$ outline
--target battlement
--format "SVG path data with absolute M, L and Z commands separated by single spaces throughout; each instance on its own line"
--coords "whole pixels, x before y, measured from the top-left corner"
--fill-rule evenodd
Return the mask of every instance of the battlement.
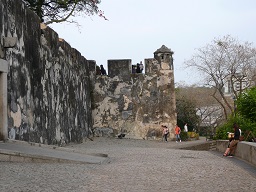
M 121 79 L 125 81 L 130 80 L 131 66 L 131 59 L 124 59 L 120 60 L 108 60 L 108 73 L 109 77 L 114 78 L 112 77 L 117 76 Z
M 94 60 L 87 60 L 80 52 L 73 48 L 53 30 L 40 23 L 39 18 L 20 1 L 14 2 L 7 0 L 0 0 L 0 10 L 7 10 L 0 12 L 0 17 L 4 19 L 0 31 L 5 41 L 0 43 L 3 51 L 0 51 L 0 56 L 8 66 L 9 72 L 5 74 L 6 66 L 0 68 L 2 72 L 0 81 L 8 96 L 8 100 L 2 101 L 7 107 L 2 109 L 2 114 L 7 114 L 8 125 L 0 126 L 0 133 L 6 138 L 10 138 L 49 144 L 56 144 L 61 141 L 70 142 L 81 142 L 93 134 L 97 130 L 110 130 L 129 133 L 129 137 L 144 138 L 151 133 L 153 129 L 157 131 L 162 123 L 169 125 L 171 129 L 176 123 L 176 106 L 175 99 L 172 57 L 173 52 L 164 45 L 154 52 L 154 58 L 144 60 L 144 69 L 145 75 L 141 75 L 141 71 L 134 73 L 131 59 L 108 60 L 108 76 L 103 68 L 98 66 Z M 8 51 L 3 50 L 8 47 Z
M 164 45 L 162 45 L 162 47 L 158 49 L 154 52 L 154 58 L 148 58 L 144 60 L 144 63 L 141 63 L 145 72 L 146 75 L 151 75 L 156 73 L 160 71 L 161 70 L 169 70 L 173 72 L 173 58 L 172 56 L 174 52 L 172 51 Z M 108 60 L 108 76 L 111 78 L 117 76 L 121 79 L 125 81 L 129 81 L 130 79 L 130 74 L 139 73 L 136 68 L 139 63 L 135 64 L 136 65 L 132 64 L 132 60 L 130 59 L 116 59 L 118 60 L 111 59 L 113 60 Z
M 98 76 L 95 80 L 95 87 L 93 91 L 94 105 L 96 106 L 93 111 L 94 117 L 94 124 L 93 124 L 96 135 L 110 135 L 115 132 L 126 133 L 127 137 L 132 138 L 144 138 L 149 135 L 152 135 L 152 132 L 156 133 L 161 132 L 160 128 L 163 123 L 171 129 L 175 127 L 176 121 L 176 110 L 174 86 L 174 79 L 172 57 L 173 52 L 163 45 L 161 48 L 154 52 L 154 58 L 145 59 L 143 63 L 132 64 L 132 60 L 130 59 L 108 60 L 108 77 L 104 76 Z M 145 70 L 145 74 L 141 74 L 141 64 L 143 64 L 143 73 Z M 174 135 L 170 135 L 170 137 L 174 137 Z

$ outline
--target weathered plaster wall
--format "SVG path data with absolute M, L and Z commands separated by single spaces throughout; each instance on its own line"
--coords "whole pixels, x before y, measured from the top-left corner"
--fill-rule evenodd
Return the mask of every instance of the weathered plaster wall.
M 59 39 L 58 34 L 48 27 L 41 25 L 38 17 L 29 10 L 25 8 L 21 1 L 16 1 L 0 0 L 0 37 L 17 37 L 17 43 L 15 47 L 11 48 L 7 48 L 2 51 L 4 59 L 8 62 L 9 68 L 7 90 L 8 88 L 8 126 L 9 138 L 37 142 L 52 144 L 59 142 L 71 142 L 69 141 L 80 142 L 91 134 L 92 121 L 91 114 L 91 88 L 92 84 L 89 79 L 92 79 L 93 73 L 91 68 L 95 67 L 95 62 L 89 63 L 78 51 L 73 48 L 63 40 Z
M 94 103 L 95 107 L 93 111 L 94 125 L 94 135 L 116 135 L 120 133 L 126 133 L 127 137 L 134 138 L 144 138 L 161 136 L 161 124 L 167 125 L 171 131 L 170 137 L 174 137 L 174 129 L 176 122 L 176 108 L 174 86 L 173 64 L 170 55 L 165 59 L 166 53 L 160 53 L 161 59 L 159 61 L 155 58 L 151 59 L 145 59 L 146 74 L 131 74 L 131 60 L 109 60 L 108 63 L 109 76 L 97 76 L 96 79 L 94 91 Z

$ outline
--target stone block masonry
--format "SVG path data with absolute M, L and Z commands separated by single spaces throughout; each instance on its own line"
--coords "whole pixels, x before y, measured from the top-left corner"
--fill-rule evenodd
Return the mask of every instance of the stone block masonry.
M 96 75 L 96 70 L 98 66 L 94 60 L 88 60 L 57 35 L 55 31 L 41 23 L 39 18 L 20 1 L 0 0 L 0 55 L 1 63 L 5 63 L 5 66 L 0 65 L 0 89 L 5 88 L 5 94 L 0 95 L 0 121 L 0 140 L 11 139 L 48 144 L 60 144 L 72 142 L 82 142 L 87 138 L 93 136 L 115 136 L 123 132 L 127 137 L 141 139 L 161 137 L 161 124 L 167 125 L 171 131 L 170 137 L 174 137 L 174 129 L 176 122 L 176 106 L 175 101 L 172 51 L 164 45 L 154 52 L 154 58 L 144 59 L 145 73 L 132 73 L 132 63 L 131 59 L 108 60 L 108 75 Z
M 1 46 L 2 53 L 2 59 L 7 62 L 9 71 L 7 75 L 7 82 L 5 82 L 7 87 L 7 110 L 1 106 L 1 113 L 7 114 L 8 118 L 8 124 L 1 128 L 1 132 L 8 133 L 8 137 L 11 139 L 50 144 L 54 144 L 66 142 L 81 142 L 92 133 L 91 99 L 90 90 L 90 75 L 92 74 L 89 67 L 89 62 L 76 50 L 63 40 L 58 38 L 58 34 L 50 28 L 40 24 L 39 18 L 31 11 L 24 6 L 21 1 L 16 1 L 0 0 L 0 32 L 1 36 L 10 41 L 1 41 Z M 15 47 L 6 47 L 6 45 L 13 45 L 13 39 L 17 40 Z M 1 84 L 5 83 L 2 80 Z
M 94 127 L 94 131 L 95 135 L 100 136 L 104 135 L 108 136 L 120 134 L 126 134 L 126 137 L 141 139 L 146 139 L 150 137 L 154 138 L 163 136 L 162 135 L 161 125 L 164 124 L 168 126 L 171 131 L 170 137 L 174 138 L 174 129 L 176 122 L 176 106 L 174 88 L 174 79 L 172 57 L 173 52 L 164 45 L 154 53 L 154 58 L 150 59 L 145 59 L 145 66 L 146 70 L 145 74 L 139 73 L 132 73 L 131 60 L 108 60 L 109 76 L 97 76 L 94 89 L 94 101 L 95 107 L 93 111 Z

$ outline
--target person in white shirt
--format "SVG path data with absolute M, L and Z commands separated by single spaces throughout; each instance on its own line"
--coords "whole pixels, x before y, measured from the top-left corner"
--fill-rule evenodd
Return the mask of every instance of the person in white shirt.
M 185 122 L 184 128 L 184 132 L 188 132 L 187 122 L 186 124 Z

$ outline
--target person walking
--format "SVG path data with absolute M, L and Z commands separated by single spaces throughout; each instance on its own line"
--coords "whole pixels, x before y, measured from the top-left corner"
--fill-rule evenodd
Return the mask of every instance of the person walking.
M 187 123 L 185 123 L 184 128 L 184 132 L 188 132 L 188 128 Z
M 163 140 L 166 142 L 168 142 L 167 139 L 169 132 L 169 130 L 167 126 L 162 125 L 163 131 Z
M 177 124 L 175 128 L 176 142 L 180 141 L 178 142 L 181 142 L 181 140 L 180 136 L 181 130 L 179 126 Z

